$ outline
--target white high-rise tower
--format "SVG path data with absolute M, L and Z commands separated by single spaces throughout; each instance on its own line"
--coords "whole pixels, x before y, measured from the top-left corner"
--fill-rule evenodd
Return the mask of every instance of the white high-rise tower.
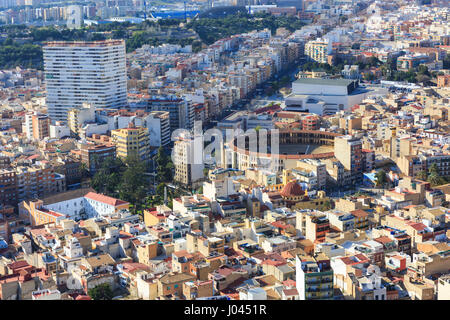
M 89 103 L 95 107 L 112 107 L 119 108 L 127 106 L 127 85 L 125 40 L 106 40 L 91 42 L 49 42 L 44 48 L 44 63 L 47 98 L 48 113 L 52 121 L 67 120 L 67 111 L 84 103 Z

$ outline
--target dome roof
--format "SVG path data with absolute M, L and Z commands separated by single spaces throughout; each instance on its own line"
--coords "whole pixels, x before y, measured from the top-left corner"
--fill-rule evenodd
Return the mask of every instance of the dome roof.
M 304 195 L 304 191 L 303 191 L 301 186 L 297 183 L 292 181 L 292 182 L 287 183 L 283 188 L 280 193 L 282 197 L 295 197 L 299 196 Z

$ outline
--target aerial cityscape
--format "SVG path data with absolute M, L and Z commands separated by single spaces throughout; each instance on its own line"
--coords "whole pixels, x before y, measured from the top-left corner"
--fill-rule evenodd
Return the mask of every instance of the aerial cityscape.
M 450 8 L 448 0 L 152 0 L 0 0 L 0 300 L 445 300 L 450 300 Z M 252 314 L 265 314 L 266 305 L 259 305 Z M 193 305 L 184 314 L 201 313 Z M 221 310 L 211 309 L 211 318 Z

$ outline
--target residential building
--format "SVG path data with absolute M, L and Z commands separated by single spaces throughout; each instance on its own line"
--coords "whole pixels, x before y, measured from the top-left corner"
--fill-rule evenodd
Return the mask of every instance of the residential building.
M 137 127 L 131 122 L 128 126 L 128 128 L 118 129 L 111 131 L 111 136 L 113 144 L 115 144 L 116 148 L 116 152 L 117 156 L 123 159 L 132 158 L 136 158 L 147 163 L 150 159 L 150 137 L 149 133 L 147 129 L 143 127 Z
M 46 84 L 48 112 L 52 121 L 61 120 L 67 120 L 67 112 L 74 107 L 81 106 L 84 102 L 89 103 L 96 107 L 111 107 L 118 108 L 127 106 L 127 96 L 125 44 L 125 40 L 106 40 L 104 41 L 82 42 L 50 42 L 43 48 L 44 56 L 44 65 Z
M 330 265 L 330 259 L 323 254 L 319 254 L 314 257 L 303 255 L 297 255 L 295 260 L 296 262 L 296 286 L 300 300 L 326 300 L 333 299 L 334 294 L 333 279 L 333 270 Z

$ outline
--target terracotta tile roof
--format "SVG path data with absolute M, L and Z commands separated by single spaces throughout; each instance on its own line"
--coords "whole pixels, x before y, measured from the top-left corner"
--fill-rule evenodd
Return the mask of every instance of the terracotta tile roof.
M 374 241 L 376 241 L 382 244 L 384 244 L 389 243 L 394 241 L 390 238 L 386 236 L 382 236 L 378 238 L 375 238 Z
M 358 218 L 367 217 L 368 215 L 369 214 L 365 211 L 361 209 L 356 209 L 358 210 L 354 210 L 350 212 L 352 215 Z
M 298 295 L 298 292 L 296 288 L 292 288 L 294 289 L 284 289 L 283 292 L 286 296 Z
M 89 192 L 83 197 L 90 199 L 100 202 L 110 205 L 117 206 L 121 205 L 128 204 L 128 202 L 118 199 L 113 198 L 102 194 L 98 194 L 93 192 Z
M 291 287 L 295 287 L 296 285 L 296 281 L 291 279 L 288 279 L 282 282 L 284 286 Z
M 17 269 L 24 268 L 30 266 L 27 261 L 23 260 L 22 261 L 18 261 L 8 264 L 8 268 L 13 269 Z

